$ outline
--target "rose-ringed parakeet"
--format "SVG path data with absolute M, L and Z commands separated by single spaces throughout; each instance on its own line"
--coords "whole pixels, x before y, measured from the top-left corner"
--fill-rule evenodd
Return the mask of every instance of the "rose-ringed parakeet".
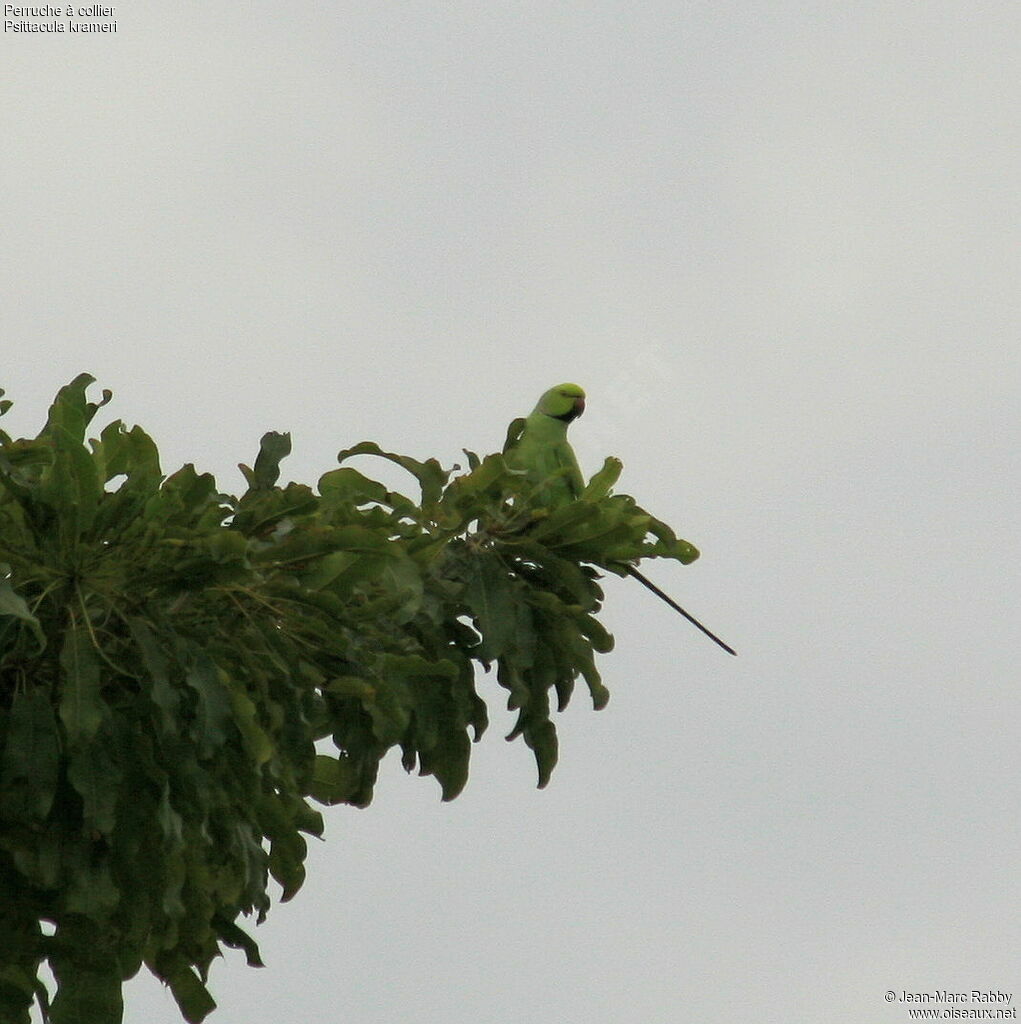
M 575 455 L 567 437 L 567 426 L 584 412 L 586 394 L 577 384 L 565 383 L 550 389 L 543 394 L 531 414 L 523 421 L 515 420 L 508 435 L 507 463 L 511 468 L 524 471 L 529 488 L 528 495 L 530 502 L 540 507 L 555 508 L 581 497 L 584 481 Z M 520 426 L 520 433 L 513 435 Z
M 528 498 L 538 506 L 554 508 L 579 498 L 584 488 L 584 481 L 575 455 L 567 437 L 567 426 L 585 411 L 585 394 L 582 388 L 572 383 L 564 383 L 550 389 L 543 394 L 532 412 L 524 421 L 517 420 L 511 425 L 505 457 L 509 467 L 524 472 L 529 487 Z M 730 654 L 736 656 L 736 652 L 630 564 L 626 571 L 659 597 Z

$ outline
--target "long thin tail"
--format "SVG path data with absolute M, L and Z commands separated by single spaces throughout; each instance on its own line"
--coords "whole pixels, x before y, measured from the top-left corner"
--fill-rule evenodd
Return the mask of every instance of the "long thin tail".
M 737 652 L 713 633 L 678 604 L 668 595 L 635 568 L 629 565 L 628 573 L 635 578 L 695 626 L 729 654 L 736 656 Z

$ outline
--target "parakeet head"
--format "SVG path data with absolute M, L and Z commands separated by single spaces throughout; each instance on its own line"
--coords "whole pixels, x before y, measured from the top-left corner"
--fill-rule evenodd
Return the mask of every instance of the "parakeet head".
M 583 413 L 585 406 L 585 391 L 577 385 L 572 383 L 564 383 L 550 389 L 544 393 L 535 407 L 535 411 L 567 423 L 572 421 Z

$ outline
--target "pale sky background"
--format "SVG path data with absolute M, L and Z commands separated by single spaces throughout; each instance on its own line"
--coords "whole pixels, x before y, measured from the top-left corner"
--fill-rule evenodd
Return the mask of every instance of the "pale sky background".
M 326 842 L 312 844 L 306 888 L 255 932 L 268 967 L 252 971 L 236 951 L 213 968 L 214 1024 L 434 1021 L 450 1024 L 903 1023 L 909 1013 L 884 992 L 998 989 L 1021 1001 L 1020 703 L 1017 690 L 1019 373 L 1021 9 L 1015 0 L 903 2 L 374 3 L 136 3 L 117 7 L 115 36 L 5 34 L 0 44 L 1 382 L 17 405 L 3 423 L 15 435 L 37 433 L 56 388 L 86 369 L 116 393 L 110 413 L 151 431 L 170 471 L 191 460 L 233 491 L 268 428 L 293 432 L 287 477 L 312 483 L 356 440 L 454 463 L 464 447 L 490 452 L 548 385 L 574 379 L 589 391 L 589 409 L 571 433 L 588 473 L 613 453 L 626 463 L 620 486 L 703 550 L 695 565 L 650 564 L 648 572 L 741 653 L 733 660 L 630 581 L 608 580 L 605 619 L 618 644 L 600 663 L 612 701 L 594 714 L 582 687 L 560 721 L 561 762 L 547 791 L 536 792 L 530 751 L 504 742 L 503 692 L 483 678 L 493 717 L 462 798 L 443 806 L 437 785 L 386 761 L 373 806 L 328 810 Z M 127 985 L 125 1024 L 169 1024 L 179 1019 L 172 997 L 147 975 Z

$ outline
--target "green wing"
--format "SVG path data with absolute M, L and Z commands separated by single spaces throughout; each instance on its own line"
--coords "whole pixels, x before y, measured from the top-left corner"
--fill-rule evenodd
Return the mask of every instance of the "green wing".
M 515 430 L 514 423 L 508 433 L 509 447 L 504 450 L 509 468 L 524 471 L 530 497 L 537 506 L 553 508 L 565 504 L 578 498 L 583 490 L 584 482 L 576 457 L 566 436 L 567 424 L 540 412 L 534 412 L 524 422 L 523 428 L 512 441 Z

